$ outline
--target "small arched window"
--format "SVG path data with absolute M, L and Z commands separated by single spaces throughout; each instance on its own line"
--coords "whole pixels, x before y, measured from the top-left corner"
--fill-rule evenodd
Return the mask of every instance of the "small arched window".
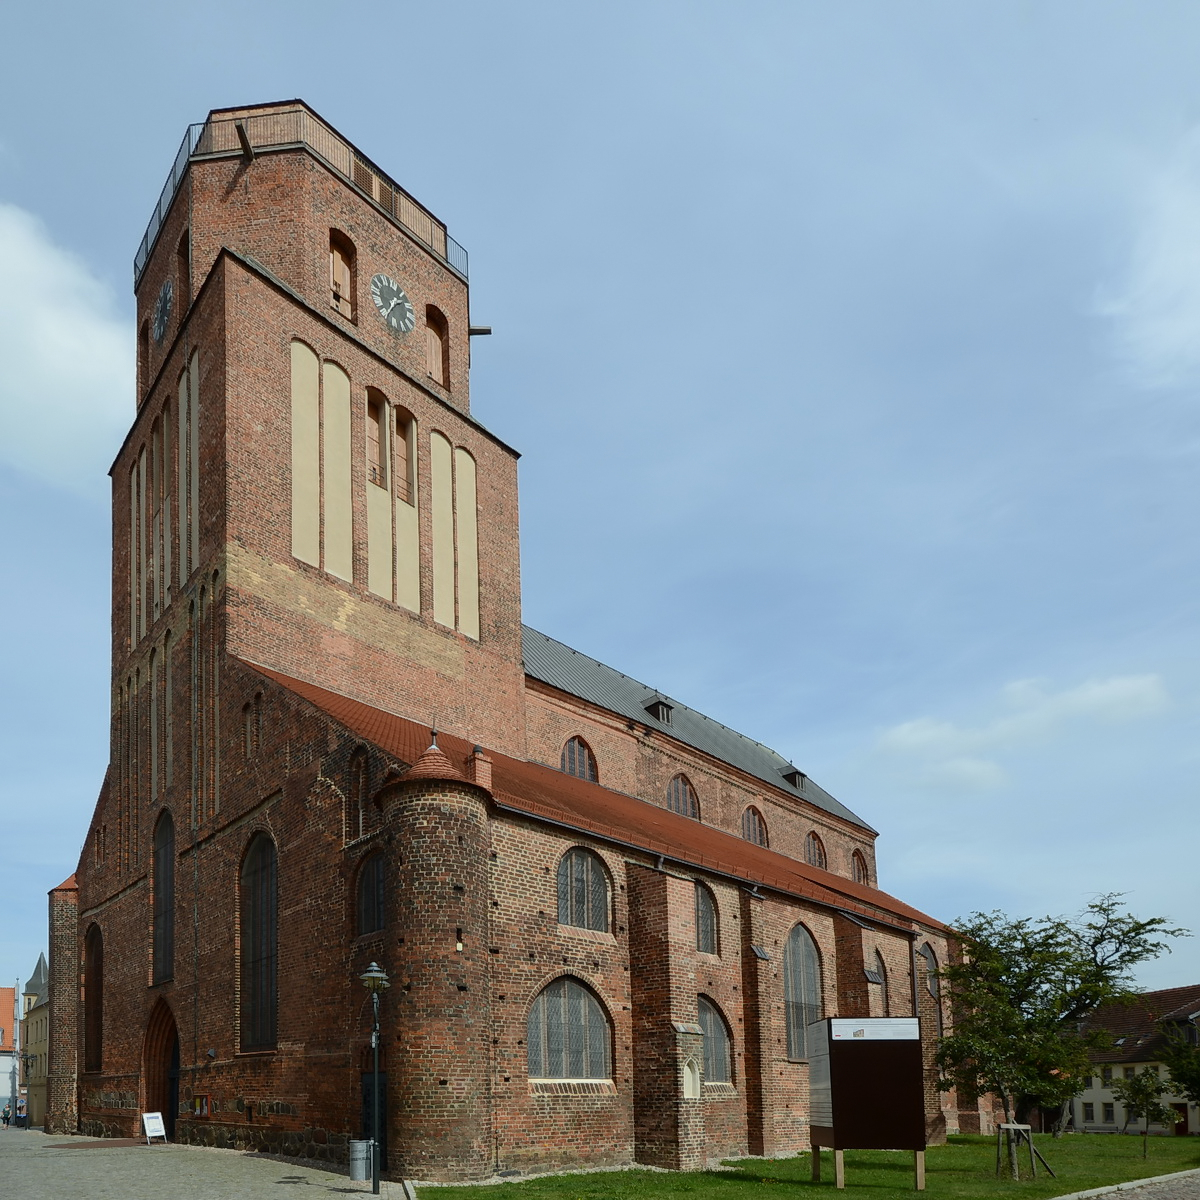
M 342 232 L 334 230 L 330 234 L 330 248 L 329 252 L 331 300 L 332 307 L 345 317 L 353 319 L 355 314 L 354 291 L 356 256 L 354 245 Z
M 609 896 L 607 872 L 601 860 L 595 853 L 580 847 L 575 847 L 566 853 L 560 862 L 558 870 L 558 920 L 560 924 L 606 932 L 609 928 Z
M 360 866 L 357 887 L 357 910 L 356 933 L 360 936 L 381 931 L 384 926 L 384 861 L 382 853 L 377 852 L 368 856 Z
M 396 494 L 399 499 L 410 505 L 416 504 L 415 491 L 416 468 L 415 451 L 415 419 L 407 410 L 397 406 L 395 410 L 394 428 L 395 432 L 394 471 Z
M 698 1019 L 703 1035 L 703 1058 L 704 1078 L 706 1083 L 728 1083 L 732 1082 L 731 1059 L 731 1040 L 728 1026 L 722 1014 L 715 1004 L 702 994 L 698 999 Z
M 824 869 L 827 867 L 827 858 L 825 848 L 821 839 L 815 832 L 810 832 L 807 836 L 805 842 L 805 859 L 808 864 Z
M 866 885 L 870 884 L 869 871 L 865 857 L 860 851 L 855 850 L 852 855 L 852 877 L 855 882 Z
M 881 1007 L 883 1016 L 890 1016 L 890 1004 L 888 976 L 884 959 L 880 951 L 876 948 L 875 957 L 875 970 L 880 982 L 881 996 Z
M 764 847 L 768 846 L 768 838 L 766 824 L 760 811 L 755 806 L 750 806 L 742 814 L 742 835 L 745 840 Z
M 368 482 L 382 488 L 388 487 L 388 461 L 389 457 L 388 440 L 389 423 L 387 402 L 383 394 L 373 388 L 368 388 L 366 407 L 366 469 Z
M 443 313 L 434 306 L 426 306 L 426 345 L 427 375 L 442 387 L 449 387 L 449 373 L 448 368 L 449 346 L 448 323 Z
M 699 819 L 699 811 L 698 798 L 694 788 L 686 776 L 682 774 L 676 774 L 670 781 L 667 791 L 667 805 L 670 810 L 688 817 Z
M 567 741 L 563 748 L 561 756 L 561 769 L 566 773 L 593 782 L 598 782 L 598 774 L 595 758 L 588 744 L 581 737 L 575 736 Z
M 917 952 L 924 959 L 925 969 L 925 983 L 926 989 L 932 1000 L 937 1033 L 940 1038 L 944 1033 L 944 1018 L 940 983 L 938 958 L 932 946 L 927 941 Z
M 274 843 L 266 834 L 258 833 L 251 840 L 242 865 L 240 885 L 241 917 L 241 1045 L 244 1050 L 270 1048 L 276 1044 L 277 1016 L 277 856 Z
M 369 786 L 368 758 L 366 749 L 361 747 L 352 754 L 350 765 L 350 794 L 352 807 L 351 818 L 353 824 L 351 837 L 362 837 L 366 831 L 367 809 Z
M 695 887 L 696 947 L 699 952 L 715 955 L 719 953 L 719 925 L 717 904 L 712 892 L 706 885 L 697 880 Z
M 809 931 L 802 925 L 797 924 L 792 930 L 785 945 L 784 958 L 784 986 L 788 1058 L 793 1059 L 807 1058 L 807 1026 L 823 1017 L 820 981 L 820 960 L 816 945 Z
M 84 943 L 84 1069 L 90 1072 L 102 1070 L 103 1062 L 103 978 L 104 966 L 103 937 L 98 925 L 94 924 L 88 929 Z
M 157 984 L 173 978 L 175 837 L 173 820 L 169 812 L 163 811 L 154 830 L 153 879 L 153 982 Z
M 530 1009 L 527 1028 L 528 1074 L 531 1079 L 607 1079 L 611 1077 L 611 1027 L 602 1005 L 592 991 L 572 977 L 562 977 L 550 983 L 535 999 Z

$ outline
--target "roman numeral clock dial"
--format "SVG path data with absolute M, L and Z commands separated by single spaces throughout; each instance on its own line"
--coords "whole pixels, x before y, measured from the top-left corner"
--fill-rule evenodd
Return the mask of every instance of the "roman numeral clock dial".
M 409 332 L 415 327 L 415 312 L 410 301 L 398 283 L 388 275 L 380 273 L 373 276 L 371 283 L 371 297 L 383 320 L 393 331 L 404 334 Z

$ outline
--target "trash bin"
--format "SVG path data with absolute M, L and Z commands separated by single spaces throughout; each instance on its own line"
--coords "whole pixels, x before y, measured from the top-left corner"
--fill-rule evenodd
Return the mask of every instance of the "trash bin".
M 351 1140 L 349 1144 L 350 1149 L 349 1176 L 352 1181 L 364 1181 L 371 1178 L 371 1160 L 372 1142 L 368 1140 Z

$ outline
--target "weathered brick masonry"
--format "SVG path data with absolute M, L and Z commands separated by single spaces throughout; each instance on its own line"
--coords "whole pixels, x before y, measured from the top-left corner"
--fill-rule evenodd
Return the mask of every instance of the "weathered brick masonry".
M 164 1110 L 176 1139 L 345 1160 L 348 1140 L 365 1132 L 371 1006 L 357 977 L 375 960 L 391 977 L 381 1007 L 388 1171 L 445 1180 L 565 1165 L 643 1162 L 684 1169 L 727 1154 L 789 1154 L 807 1146 L 808 1064 L 789 1049 L 788 972 L 801 926 L 815 954 L 811 1011 L 839 1015 L 921 1015 L 930 1065 L 939 1019 L 922 949 L 944 962 L 951 949 L 946 928 L 876 888 L 875 831 L 776 754 L 521 625 L 516 453 L 470 416 L 466 264 L 443 227 L 302 104 L 214 112 L 180 159 L 164 217 L 138 261 L 138 414 L 114 464 L 112 756 L 75 877 L 51 893 L 52 1040 L 48 1096 L 53 1129 L 132 1135 L 142 1111 Z M 930 1133 L 982 1125 L 981 1108 L 939 1096 L 929 1071 Z M 705 1011 L 728 1031 L 728 1077 L 703 1080 Z M 385 275 L 400 283 L 414 312 L 411 329 L 393 328 L 371 289 Z M 330 292 L 343 261 L 352 296 Z M 759 827 L 771 848 L 742 838 Z

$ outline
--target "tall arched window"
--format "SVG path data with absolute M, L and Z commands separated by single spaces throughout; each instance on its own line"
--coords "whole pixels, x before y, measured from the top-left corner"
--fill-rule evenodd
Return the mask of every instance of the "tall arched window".
M 415 505 L 415 419 L 406 409 L 395 406 L 395 423 L 394 467 L 396 494 L 399 499 L 410 505 Z
M 944 1033 L 944 1019 L 940 983 L 940 979 L 938 975 L 939 965 L 937 956 L 932 946 L 927 941 L 917 952 L 924 959 L 925 967 L 925 986 L 932 1000 L 937 1033 L 940 1038 Z
M 798 924 L 792 930 L 785 945 L 784 958 L 784 988 L 787 1034 L 787 1050 L 789 1059 L 807 1058 L 807 1025 L 822 1018 L 823 1012 L 819 953 L 811 934 L 804 926 Z
M 157 984 L 173 978 L 174 930 L 174 885 L 175 843 L 174 824 L 170 812 L 163 811 L 155 827 L 153 861 L 153 982 Z
M 852 877 L 855 882 L 866 885 L 870 884 L 869 871 L 865 857 L 860 851 L 855 850 L 852 855 Z
M 890 1016 L 890 1002 L 888 976 L 885 963 L 881 952 L 876 948 L 875 957 L 875 970 L 880 980 L 882 1016 Z
M 728 1025 L 720 1011 L 709 999 L 701 995 L 698 999 L 698 1019 L 703 1035 L 703 1058 L 704 1078 L 706 1083 L 728 1083 L 732 1081 L 731 1060 L 731 1042 Z
M 742 813 L 742 836 L 746 840 L 764 847 L 768 845 L 768 838 L 766 824 L 760 811 L 755 806 L 750 806 Z
M 99 926 L 93 923 L 86 933 L 84 944 L 84 1069 L 89 1072 L 102 1070 L 103 1062 L 103 974 L 104 970 L 103 939 Z
M 827 858 L 825 848 L 819 835 L 811 831 L 807 836 L 805 842 L 805 858 L 807 863 L 823 869 L 827 867 Z
M 441 386 L 448 387 L 449 383 L 448 360 L 449 345 L 448 322 L 440 310 L 433 306 L 426 306 L 426 355 L 428 376 Z
M 383 394 L 373 388 L 368 388 L 366 407 L 366 468 L 368 481 L 381 488 L 388 487 L 388 467 L 389 449 L 388 445 L 389 419 L 387 402 Z
M 384 861 L 382 853 L 370 854 L 363 862 L 359 870 L 357 888 L 357 911 L 356 932 L 359 936 L 380 931 L 384 926 Z
M 251 841 L 243 862 L 241 874 L 241 1044 L 243 1050 L 275 1047 L 277 1031 L 277 860 L 275 844 L 266 834 L 258 833 Z
M 330 232 L 330 272 L 331 306 L 345 317 L 353 319 L 355 314 L 354 296 L 355 250 L 353 243 L 341 232 L 335 230 Z
M 588 744 L 581 737 L 575 736 L 567 741 L 563 748 L 561 756 L 561 770 L 569 774 L 593 782 L 598 782 L 598 775 L 595 758 Z
M 700 953 L 719 954 L 719 932 L 718 911 L 715 899 L 710 889 L 698 880 L 695 885 L 696 948 Z
M 611 1077 L 611 1027 L 602 1005 L 590 989 L 571 977 L 562 977 L 550 983 L 535 999 L 530 1009 L 527 1028 L 528 1071 L 530 1079 L 607 1079 Z
M 591 851 L 576 846 L 563 856 L 558 869 L 558 919 L 560 924 L 607 932 L 609 928 L 609 900 L 607 872 L 600 858 Z
M 682 774 L 677 774 L 670 781 L 667 791 L 667 805 L 670 810 L 695 819 L 699 818 L 698 798 L 694 788 L 686 776 Z

